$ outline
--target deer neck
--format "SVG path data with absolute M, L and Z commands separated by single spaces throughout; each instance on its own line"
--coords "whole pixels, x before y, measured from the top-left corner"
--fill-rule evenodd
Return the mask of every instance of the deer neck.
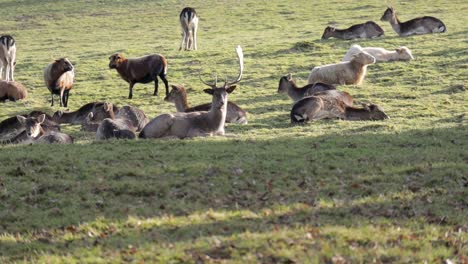
M 348 120 L 371 120 L 371 113 L 368 111 L 362 108 L 358 108 L 352 107 L 347 106 L 345 109 L 345 119 Z
M 304 89 L 299 88 L 294 82 L 291 82 L 287 90 L 288 95 L 293 101 L 297 101 L 303 97 L 304 93 Z
M 400 26 L 400 22 L 398 18 L 397 17 L 396 13 L 394 13 L 389 21 L 391 25 L 395 32 L 400 33 L 401 29 Z
M 220 107 L 214 107 L 219 104 L 217 100 L 213 100 L 211 109 L 208 113 L 209 118 L 210 120 L 209 125 L 210 123 L 211 128 L 217 131 L 224 131 L 224 126 L 226 118 L 227 110 L 227 97 L 226 100 L 225 104 Z
M 332 36 L 334 37 L 343 38 L 346 32 L 346 29 L 340 30 L 342 29 L 335 29 L 333 32 Z
M 180 96 L 177 96 L 174 101 L 175 105 L 176 108 L 178 112 L 185 112 L 185 110 L 189 108 L 188 102 L 187 99 L 187 95 L 185 91 L 181 93 L 180 92 Z

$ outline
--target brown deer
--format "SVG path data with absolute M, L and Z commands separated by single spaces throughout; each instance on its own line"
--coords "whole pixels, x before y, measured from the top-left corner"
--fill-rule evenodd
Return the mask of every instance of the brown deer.
M 111 103 L 103 102 L 91 102 L 93 103 L 88 103 L 82 106 L 77 110 L 72 112 L 68 112 L 58 111 L 54 113 L 52 119 L 58 123 L 82 124 L 85 120 L 88 115 L 88 113 L 93 112 L 94 116 L 93 120 L 96 122 L 99 122 L 106 118 L 114 118 L 114 113 L 118 111 L 119 108 L 115 105 Z
M 17 116 L 13 116 L 4 120 L 0 124 L 0 140 L 4 141 L 8 143 L 16 143 L 22 139 L 20 138 L 26 139 L 25 134 L 20 137 L 16 137 L 24 132 L 25 128 L 24 124 L 19 122 Z M 51 116 L 41 111 L 31 111 L 30 113 L 20 115 L 26 118 L 30 117 L 34 117 L 36 118 L 41 115 L 45 114 L 45 119 L 41 126 L 48 131 L 60 131 L 60 125 L 52 120 Z
M 26 136 L 26 140 L 22 143 L 43 143 L 47 144 L 54 143 L 60 143 L 62 144 L 73 143 L 73 138 L 66 134 L 59 132 L 45 129 L 42 125 L 46 119 L 46 115 L 42 114 L 37 117 L 26 117 L 18 115 L 17 118 L 20 123 L 24 125 L 25 129 L 24 133 Z
M 239 74 L 236 80 L 231 82 L 225 81 L 224 84 L 218 87 L 216 80 L 211 84 L 202 80 L 200 75 L 200 80 L 210 88 L 203 91 L 212 95 L 212 106 L 208 112 L 203 111 L 186 113 L 163 114 L 150 121 L 141 132 L 139 138 L 156 138 L 169 137 L 186 138 L 202 136 L 224 135 L 225 131 L 224 128 L 227 110 L 228 95 L 236 88 L 235 84 L 240 82 L 242 78 L 243 68 L 243 54 L 242 49 L 239 45 L 236 50 L 239 61 Z
M 168 96 L 165 97 L 165 101 L 174 103 L 178 112 L 186 112 L 205 111 L 209 111 L 211 107 L 211 103 L 207 103 L 191 107 L 188 105 L 186 89 L 184 87 L 175 85 L 171 85 L 172 88 Z M 247 113 L 236 104 L 233 102 L 229 101 L 227 105 L 226 123 L 230 123 L 247 124 Z
M 415 18 L 404 22 L 400 22 L 393 7 L 388 7 L 381 18 L 381 21 L 389 21 L 392 27 L 396 33 L 400 36 L 405 36 L 426 34 L 435 33 L 441 33 L 446 32 L 446 27 L 442 21 L 436 18 L 431 16 L 427 16 Z
M 291 123 L 303 123 L 310 120 L 316 120 L 328 118 L 336 118 L 348 120 L 381 120 L 390 118 L 385 113 L 382 108 L 377 105 L 371 104 L 363 105 L 363 108 L 358 108 L 350 106 L 338 97 L 330 96 L 326 94 L 319 93 L 313 96 L 306 97 L 294 104 L 290 113 Z
M 346 29 L 340 30 L 330 26 L 326 27 L 322 36 L 322 39 L 327 39 L 333 37 L 340 39 L 346 40 L 350 40 L 360 38 L 374 38 L 379 37 L 384 35 L 384 30 L 378 25 L 372 21 L 368 21 L 361 24 L 357 24 L 350 27 Z
M 312 95 L 317 92 L 329 90 L 334 90 L 337 88 L 333 85 L 331 85 L 322 83 L 318 83 L 308 84 L 302 87 L 298 87 L 294 80 L 292 78 L 292 74 L 288 74 L 288 75 L 281 77 L 279 82 L 278 93 L 285 93 L 295 102 L 305 97 L 307 94 Z
M 194 8 L 189 7 L 185 7 L 181 12 L 179 18 L 182 29 L 182 38 L 179 50 L 197 50 L 197 35 L 198 23 L 199 19 L 196 12 Z
M 148 119 L 143 111 L 135 107 L 131 106 L 122 106 L 116 114 L 114 119 L 107 118 L 102 121 L 99 125 L 97 129 L 96 138 L 100 140 L 102 139 L 117 138 L 123 138 L 132 139 L 136 137 L 135 132 L 140 131 L 145 127 L 149 120 Z M 92 112 L 88 115 L 92 118 Z

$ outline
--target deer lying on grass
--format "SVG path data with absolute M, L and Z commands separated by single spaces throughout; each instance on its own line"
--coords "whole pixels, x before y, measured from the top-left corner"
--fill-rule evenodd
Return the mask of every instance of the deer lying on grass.
M 209 111 L 211 107 L 211 103 L 207 103 L 191 107 L 188 105 L 186 89 L 184 87 L 175 85 L 171 85 L 172 88 L 168 96 L 165 97 L 165 101 L 174 103 L 178 112 L 184 112 Z M 236 104 L 229 101 L 227 104 L 226 123 L 230 123 L 247 124 L 247 113 Z
M 392 27 L 396 33 L 400 36 L 405 36 L 426 34 L 435 33 L 441 33 L 446 32 L 446 27 L 442 21 L 436 18 L 431 16 L 427 16 L 415 18 L 404 22 L 400 22 L 393 7 L 388 7 L 381 18 L 381 21 L 389 21 Z
M 355 121 L 356 120 L 381 120 L 390 118 L 385 113 L 382 108 L 376 105 L 372 104 L 363 105 L 363 108 L 358 108 L 350 106 L 338 97 L 330 96 L 325 93 L 327 92 L 322 92 L 310 97 L 306 97 L 294 104 L 290 113 L 291 123 L 303 123 L 310 120 L 316 120 L 328 118 L 336 118 Z
M 288 74 L 288 75 L 281 77 L 279 82 L 278 93 L 285 93 L 295 102 L 303 98 L 308 94 L 312 95 L 317 92 L 336 89 L 336 87 L 332 85 L 322 83 L 318 83 L 308 84 L 302 87 L 298 87 L 294 80 L 292 78 L 292 74 Z
M 0 78 L 6 81 L 14 81 L 14 72 L 16 64 L 16 45 L 15 41 L 13 37 L 9 35 L 5 35 L 0 37 Z
M 194 8 L 189 7 L 185 7 L 181 12 L 179 18 L 183 33 L 180 48 L 179 50 L 197 50 L 197 35 L 198 23 L 199 19 L 196 12 Z
M 143 111 L 135 107 L 131 106 L 122 106 L 116 114 L 114 119 L 107 118 L 102 121 L 99 125 L 97 129 L 96 138 L 99 140 L 103 139 L 116 138 L 123 138 L 132 139 L 136 137 L 135 132 L 141 131 L 145 127 L 149 120 L 148 119 Z M 92 111 L 89 115 L 89 118 L 92 118 Z
M 236 50 L 239 61 L 239 74 L 236 80 L 231 82 L 225 81 L 223 85 L 218 88 L 216 78 L 214 83 L 210 84 L 202 80 L 200 75 L 200 80 L 211 88 L 203 91 L 212 95 L 212 106 L 209 112 L 202 111 L 198 112 L 185 113 L 163 114 L 150 121 L 141 132 L 139 138 L 156 138 L 169 137 L 186 138 L 202 136 L 224 135 L 225 131 L 224 128 L 227 110 L 228 95 L 236 88 L 235 84 L 240 82 L 242 78 L 243 68 L 243 54 L 242 49 L 239 45 Z
M 93 103 L 88 103 L 82 106 L 77 110 L 72 112 L 68 112 L 58 111 L 54 113 L 52 119 L 58 123 L 82 124 L 85 120 L 88 115 L 91 111 L 94 115 L 93 121 L 99 122 L 106 118 L 114 118 L 114 113 L 118 111 L 118 107 L 112 103 L 102 102 L 91 102 Z
M 21 133 L 25 131 L 25 125 L 18 120 L 17 116 L 13 116 L 4 120 L 0 124 L 0 140 L 9 143 L 17 143 L 22 140 L 26 140 L 26 136 L 25 132 L 21 137 L 18 137 Z M 30 113 L 21 115 L 26 118 L 30 117 L 34 117 L 36 118 L 41 115 L 45 115 L 45 119 L 41 126 L 48 131 L 60 131 L 60 125 L 52 120 L 51 116 L 41 111 L 31 111 Z
M 59 143 L 64 144 L 69 143 L 73 143 L 73 138 L 66 134 L 48 129 L 42 125 L 46 119 L 46 114 L 42 114 L 37 117 L 26 117 L 19 115 L 17 117 L 18 121 L 24 126 L 24 131 L 15 137 L 15 139 L 7 143 L 42 143 L 46 144 L 55 143 Z
M 374 38 L 379 37 L 384 35 L 384 30 L 378 25 L 372 21 L 367 21 L 366 23 L 358 24 L 352 26 L 346 29 L 340 30 L 330 26 L 326 27 L 322 36 L 322 39 L 327 39 L 331 37 L 334 37 L 339 39 L 348 40 L 359 38 Z

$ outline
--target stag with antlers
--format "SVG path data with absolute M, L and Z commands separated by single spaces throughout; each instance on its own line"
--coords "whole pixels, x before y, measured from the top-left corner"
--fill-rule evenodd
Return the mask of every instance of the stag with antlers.
M 212 95 L 212 106 L 210 111 L 199 111 L 199 112 L 163 114 L 156 117 L 147 124 L 139 135 L 140 138 L 159 138 L 168 137 L 187 138 L 205 136 L 224 135 L 224 128 L 227 110 L 228 95 L 236 88 L 235 84 L 239 83 L 242 78 L 243 68 L 243 53 L 242 49 L 239 45 L 236 50 L 239 61 L 239 74 L 236 80 L 229 82 L 227 80 L 218 88 L 217 77 L 213 83 L 206 83 L 200 76 L 200 80 L 210 88 L 203 91 Z

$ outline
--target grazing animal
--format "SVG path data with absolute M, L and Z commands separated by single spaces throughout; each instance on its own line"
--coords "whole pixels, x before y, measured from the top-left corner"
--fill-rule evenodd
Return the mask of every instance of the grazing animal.
M 46 129 L 42 125 L 46 117 L 45 114 L 43 114 L 36 117 L 25 117 L 18 114 L 17 118 L 20 123 L 24 125 L 25 131 L 21 134 L 26 136 L 26 140 L 22 143 L 40 143 L 49 144 L 53 143 L 66 144 L 73 143 L 73 138 L 67 134 L 55 131 L 51 131 Z
M 381 120 L 390 118 L 385 113 L 381 107 L 373 104 L 366 105 L 362 108 L 358 108 L 347 105 L 345 102 L 335 97 L 331 97 L 318 94 L 317 95 L 306 97 L 294 104 L 290 113 L 291 123 L 303 123 L 307 121 L 329 118 L 336 118 L 348 120 Z
M 292 74 L 288 74 L 288 75 L 281 77 L 279 82 L 278 93 L 285 93 L 295 102 L 303 98 L 307 94 L 311 95 L 317 92 L 336 89 L 336 87 L 332 85 L 322 83 L 318 83 L 308 84 L 303 87 L 298 87 L 294 80 L 292 78 Z
M 0 78 L 6 81 L 14 81 L 14 72 L 16 64 L 16 44 L 15 40 L 12 36 L 8 35 L 4 35 L 0 37 Z
M 107 118 L 102 121 L 99 125 L 97 129 L 96 138 L 100 140 L 104 139 L 115 138 L 119 138 L 132 139 L 136 138 L 135 132 L 140 131 L 145 127 L 149 120 L 148 119 L 143 111 L 133 106 L 128 106 L 128 105 L 120 108 L 117 112 L 114 119 Z M 90 113 L 88 117 L 92 118 L 92 113 Z
M 11 141 L 12 144 L 19 140 L 14 138 L 25 130 L 24 124 L 20 123 L 17 116 L 13 116 L 4 120 L 0 123 L 0 140 Z M 31 113 L 20 115 L 26 118 L 30 117 L 34 117 L 36 118 L 41 115 L 45 115 L 45 119 L 41 126 L 46 130 L 51 131 L 60 131 L 60 125 L 52 120 L 51 116 L 41 111 L 31 111 Z
M 156 138 L 169 137 L 186 138 L 202 136 L 224 135 L 225 131 L 224 128 L 227 110 L 228 95 L 237 87 L 233 84 L 239 83 L 242 78 L 243 68 L 243 54 L 242 49 L 239 45 L 236 50 L 239 61 L 239 74 L 236 80 L 231 82 L 225 81 L 223 85 L 218 88 L 216 80 L 213 84 L 207 83 L 200 78 L 202 82 L 211 88 L 203 91 L 212 95 L 212 106 L 208 112 L 204 111 L 185 113 L 163 114 L 156 117 L 148 123 L 139 135 L 140 138 Z
M 17 82 L 11 81 L 5 81 L 1 80 L 0 83 L 0 101 L 4 102 L 5 101 L 7 100 L 14 101 L 27 98 L 28 94 L 27 89 L 21 84 Z
M 384 62 L 402 60 L 402 61 L 413 60 L 414 58 L 411 52 L 408 48 L 404 46 L 397 48 L 393 51 L 390 51 L 383 48 L 375 47 L 362 47 L 356 44 L 351 46 L 351 48 L 347 52 L 342 61 L 351 61 L 352 57 L 360 52 L 364 51 L 373 56 L 376 60 L 376 62 Z
M 426 34 L 435 33 L 441 33 L 446 32 L 446 27 L 444 23 L 440 20 L 436 18 L 431 16 L 427 16 L 415 18 L 404 22 L 400 22 L 393 7 L 388 7 L 381 18 L 381 21 L 388 21 L 391 25 L 395 32 L 400 36 L 405 36 Z
M 346 40 L 350 40 L 360 38 L 374 38 L 384 36 L 384 30 L 378 25 L 372 21 L 368 21 L 362 24 L 357 24 L 350 27 L 346 29 L 341 30 L 334 27 L 328 26 L 326 27 L 322 36 L 322 39 L 327 39 L 333 37 L 340 39 Z
M 189 7 L 185 7 L 181 12 L 179 18 L 182 29 L 182 38 L 179 50 L 197 50 L 197 35 L 198 23 L 199 19 L 196 12 L 194 8 Z
M 352 57 L 351 61 L 325 65 L 319 66 L 314 67 L 311 72 L 308 78 L 308 83 L 313 83 L 322 82 L 327 84 L 342 85 L 357 85 L 361 84 L 365 76 L 367 68 L 367 65 L 375 63 L 375 58 L 367 53 L 365 52 L 360 52 Z
M 54 104 L 54 94 L 60 96 L 60 106 L 67 107 L 68 105 L 69 93 L 72 88 L 74 81 L 74 68 L 70 61 L 66 58 L 61 58 L 56 60 L 52 63 L 47 66 L 44 71 L 44 78 L 46 86 L 51 93 L 51 106 L 55 105 Z
M 167 61 L 164 56 L 157 54 L 144 56 L 144 57 L 126 59 L 122 54 L 116 53 L 109 57 L 109 69 L 116 69 L 122 79 L 129 83 L 129 99 L 132 99 L 133 95 L 133 88 L 136 83 L 148 83 L 154 81 L 155 87 L 153 95 L 158 95 L 158 75 L 164 83 L 167 96 L 168 92 L 168 82 L 166 78 L 167 70 Z
M 211 103 L 207 103 L 199 105 L 192 107 L 189 106 L 187 100 L 187 93 L 185 87 L 175 85 L 171 85 L 172 88 L 168 96 L 163 100 L 174 103 L 178 112 L 184 112 L 209 111 L 211 107 Z M 247 113 L 236 104 L 229 101 L 227 104 L 226 123 L 230 123 L 247 124 Z
M 93 112 L 94 116 L 94 120 L 97 122 L 109 117 L 113 118 L 115 112 L 117 112 L 119 108 L 115 105 L 111 103 L 103 102 L 91 102 L 93 103 L 88 103 L 84 105 L 77 110 L 72 112 L 68 112 L 58 111 L 54 113 L 52 119 L 58 123 L 82 124 L 87 117 L 88 113 Z

